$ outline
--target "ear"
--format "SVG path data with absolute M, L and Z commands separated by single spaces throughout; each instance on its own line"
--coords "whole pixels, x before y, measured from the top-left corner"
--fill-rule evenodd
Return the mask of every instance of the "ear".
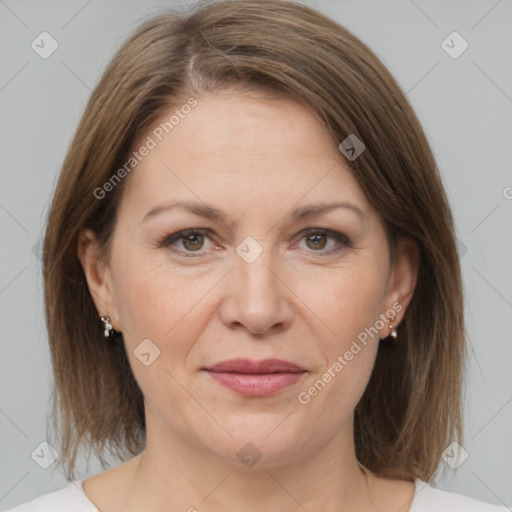
M 384 307 L 389 311 L 393 311 L 394 315 L 389 315 L 389 324 L 384 327 L 385 335 L 386 338 L 390 333 L 389 325 L 392 325 L 394 329 L 399 325 L 403 318 L 406 310 L 412 299 L 415 289 L 418 275 L 420 251 L 419 246 L 416 240 L 409 236 L 402 236 L 398 238 L 395 249 Z
M 113 287 L 111 272 L 107 262 L 101 257 L 100 246 L 95 234 L 91 229 L 85 228 L 80 233 L 78 238 L 77 251 L 87 282 L 89 290 L 94 302 L 99 317 L 108 315 L 111 319 L 111 323 L 115 331 L 120 331 L 117 310 L 115 304 L 114 297 L 112 293 Z

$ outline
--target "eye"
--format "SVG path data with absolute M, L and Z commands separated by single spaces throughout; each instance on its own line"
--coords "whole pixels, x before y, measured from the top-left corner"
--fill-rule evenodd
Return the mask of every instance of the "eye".
M 346 247 L 351 247 L 351 241 L 344 235 L 334 231 L 315 228 L 310 228 L 301 233 L 302 239 L 304 239 L 307 248 L 314 252 L 325 254 L 332 254 L 340 251 Z M 330 245 L 330 247 L 326 249 L 329 239 L 334 240 L 334 243 Z
M 207 229 L 200 228 L 198 229 L 191 229 L 178 232 L 166 237 L 159 245 L 162 247 L 166 247 L 174 252 L 183 254 L 187 257 L 195 257 L 203 255 L 203 251 L 202 250 L 205 244 L 205 240 L 210 238 L 208 236 L 209 230 Z
M 210 240 L 210 229 L 196 228 L 177 232 L 166 237 L 159 243 L 159 247 L 165 247 L 178 254 L 188 257 L 199 257 L 205 255 L 208 249 L 204 249 L 206 240 Z M 318 253 L 321 255 L 327 255 L 336 253 L 347 247 L 352 247 L 350 240 L 344 234 L 329 230 L 314 228 L 310 228 L 300 233 L 301 236 L 300 241 L 305 240 L 306 247 L 312 252 Z M 334 240 L 329 247 L 329 239 Z

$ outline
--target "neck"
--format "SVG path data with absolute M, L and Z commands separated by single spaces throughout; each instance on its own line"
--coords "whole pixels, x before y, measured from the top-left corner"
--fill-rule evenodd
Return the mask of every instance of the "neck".
M 146 450 L 132 461 L 132 477 L 127 479 L 129 483 L 124 510 L 143 510 L 152 511 L 173 509 L 194 512 L 218 512 L 236 508 L 245 512 L 259 512 L 263 510 L 279 510 L 285 512 L 301 510 L 313 510 L 353 512 L 373 509 L 370 490 L 371 481 L 356 459 L 352 435 L 347 436 L 347 431 L 352 432 L 350 424 L 319 449 L 317 445 L 301 449 L 301 455 L 290 454 L 283 463 L 283 457 L 263 464 L 263 460 L 249 469 L 238 461 L 208 450 L 204 447 L 172 438 L 167 430 L 165 437 L 158 435 L 157 429 L 148 431 Z

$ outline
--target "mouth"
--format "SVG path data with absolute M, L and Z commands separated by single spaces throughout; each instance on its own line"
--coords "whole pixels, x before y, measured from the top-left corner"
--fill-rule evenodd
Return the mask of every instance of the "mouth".
M 256 361 L 245 359 L 233 359 L 202 369 L 209 374 L 214 381 L 243 396 L 250 397 L 264 397 L 271 396 L 288 387 L 298 382 L 307 372 L 304 368 L 288 361 L 273 359 L 268 359 L 260 361 Z

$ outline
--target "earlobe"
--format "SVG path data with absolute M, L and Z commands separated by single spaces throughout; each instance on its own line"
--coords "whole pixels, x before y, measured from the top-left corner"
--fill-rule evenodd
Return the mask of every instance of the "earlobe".
M 91 229 L 85 228 L 79 234 L 77 246 L 77 251 L 87 283 L 89 290 L 94 302 L 99 318 L 108 314 L 112 317 L 115 317 L 115 310 L 113 298 L 110 291 L 112 289 L 110 271 L 108 266 L 101 256 L 100 245 L 94 233 Z

